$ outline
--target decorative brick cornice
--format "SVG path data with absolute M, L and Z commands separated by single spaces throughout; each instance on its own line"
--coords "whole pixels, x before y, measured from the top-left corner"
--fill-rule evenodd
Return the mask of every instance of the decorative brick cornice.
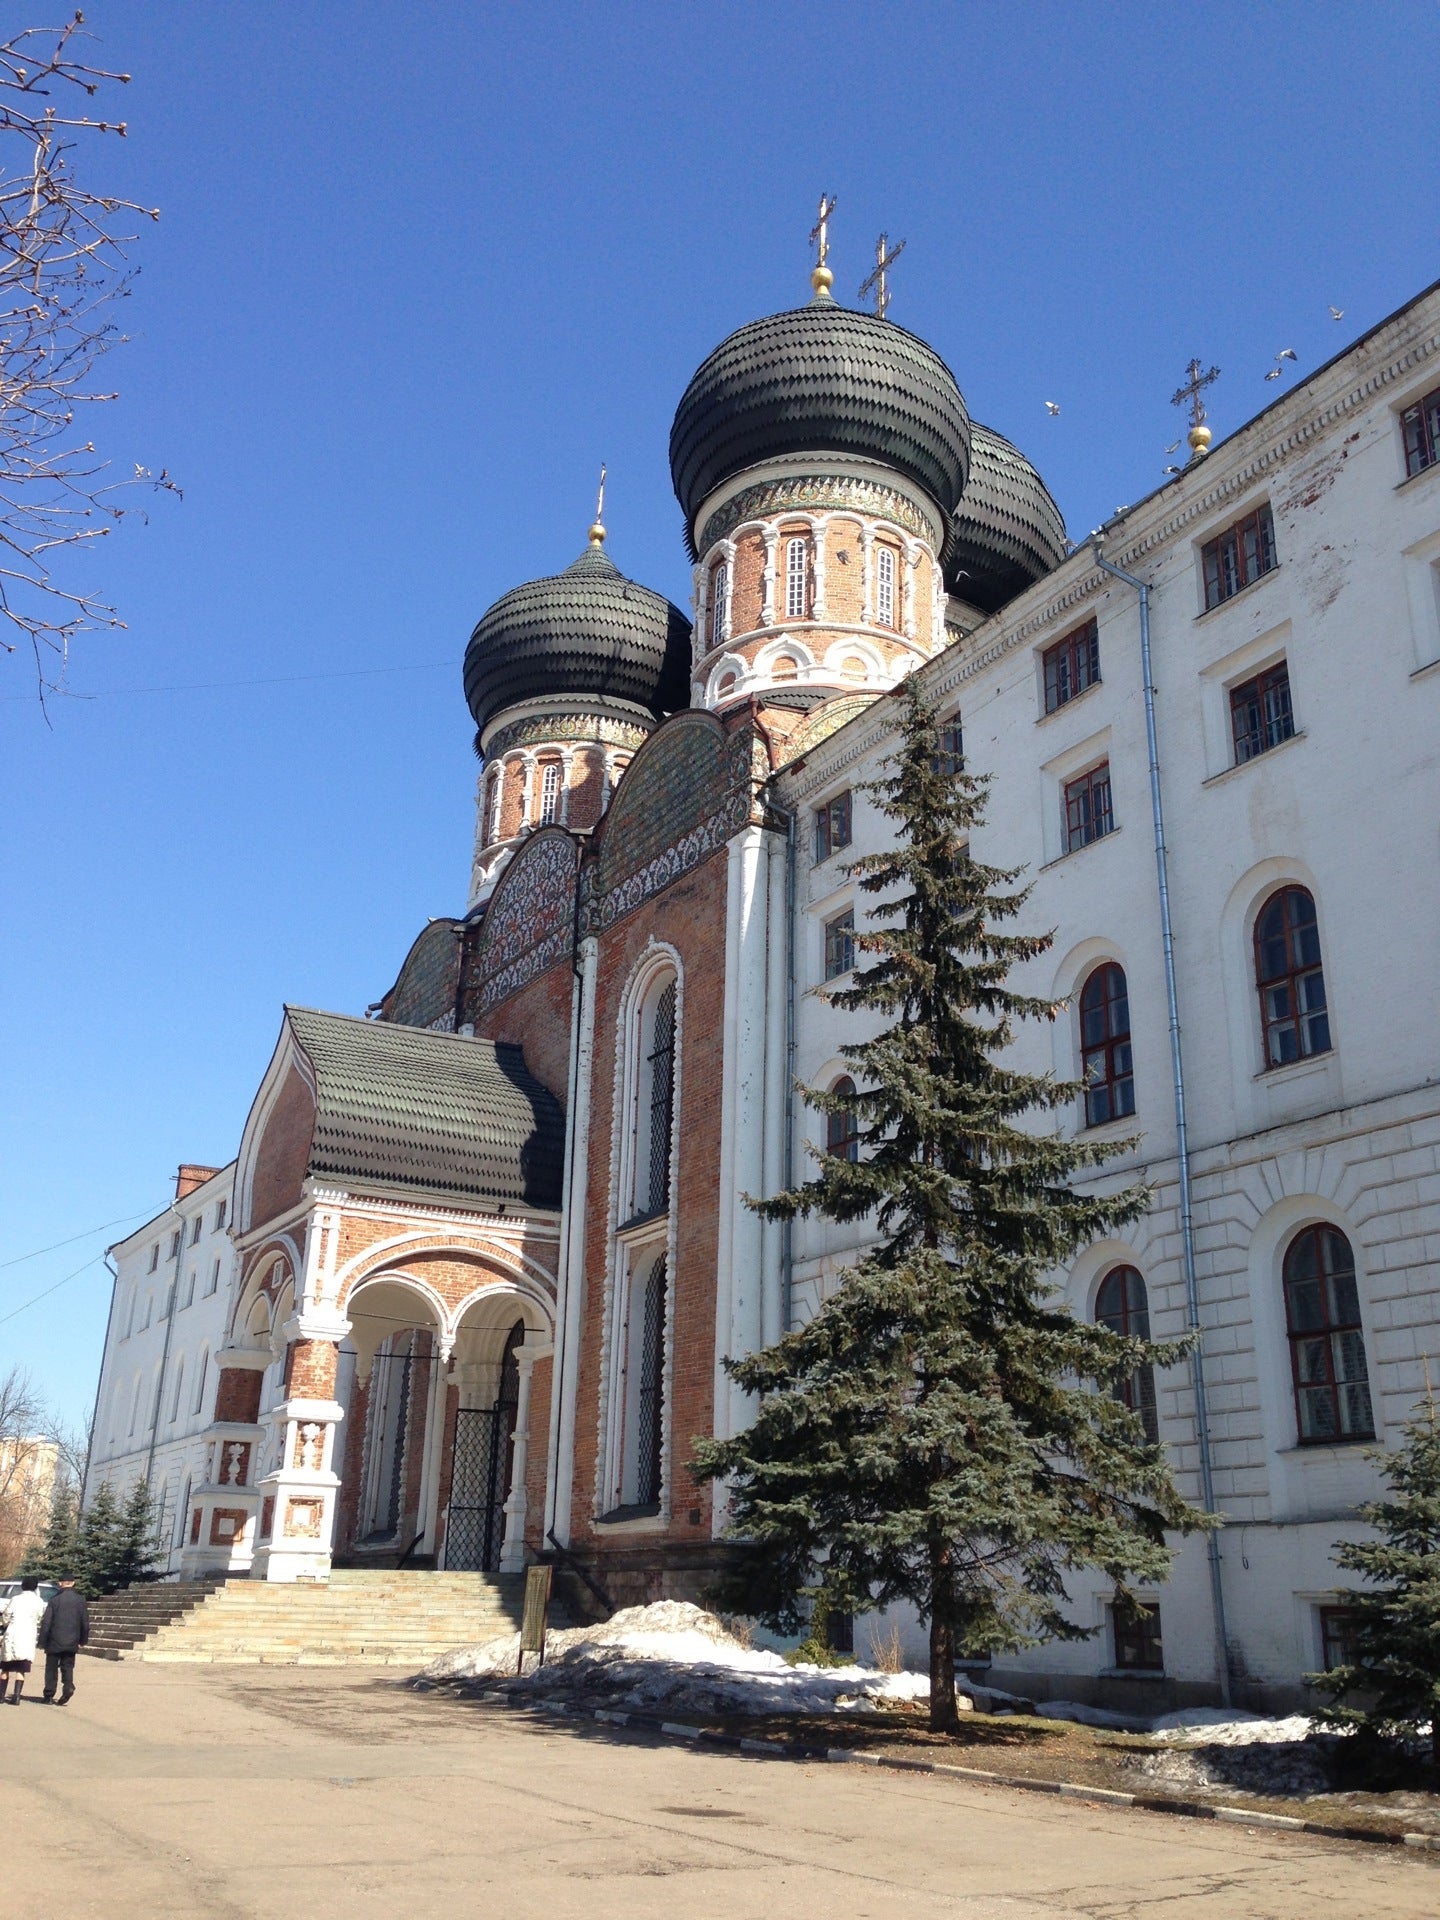
M 595 714 L 534 715 L 498 729 L 488 742 L 485 755 L 487 762 L 496 760 L 508 752 L 527 746 L 567 742 L 637 749 L 648 736 L 649 730 L 637 723 Z
M 889 521 L 926 543 L 928 549 L 933 530 L 916 507 L 902 493 L 872 481 L 841 475 L 798 475 L 757 483 L 741 490 L 708 518 L 698 541 L 699 551 L 704 555 L 743 523 L 790 511 L 833 511 L 850 512 Z

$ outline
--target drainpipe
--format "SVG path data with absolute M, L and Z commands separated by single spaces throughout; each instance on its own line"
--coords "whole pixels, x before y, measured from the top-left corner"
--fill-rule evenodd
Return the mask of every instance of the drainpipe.
M 173 1202 L 171 1209 L 178 1221 L 179 1244 L 175 1256 L 175 1272 L 168 1297 L 166 1327 L 145 1469 L 146 1491 L 152 1491 L 151 1482 L 158 1441 L 158 1433 L 175 1315 L 178 1308 L 179 1282 L 184 1261 L 186 1221 L 177 1204 Z
M 1196 1266 L 1186 1102 L 1156 724 L 1149 614 L 1149 583 L 1106 560 L 1097 543 L 1092 552 L 1100 570 L 1138 590 L 1142 678 L 1162 946 L 1168 1011 L 1180 1197 L 1182 1256 L 1189 1326 L 1196 1336 L 1191 1358 L 1203 1509 L 1209 1514 L 1218 1513 L 1214 1490 Z M 1220 1550 L 1217 1530 L 1207 1533 L 1207 1556 L 1211 1589 L 1218 1679 L 1222 1705 L 1232 1704 Z

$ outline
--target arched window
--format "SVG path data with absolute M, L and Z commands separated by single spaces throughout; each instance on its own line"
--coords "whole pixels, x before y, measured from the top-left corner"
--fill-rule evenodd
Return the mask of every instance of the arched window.
M 1086 1125 L 1092 1128 L 1134 1113 L 1135 1107 L 1127 982 L 1123 969 L 1112 961 L 1095 968 L 1085 981 L 1080 998 L 1080 1025 Z
M 737 683 L 737 675 L 733 672 L 727 672 L 718 682 L 716 688 L 716 699 L 720 701 L 726 700 L 734 693 Z
M 1315 905 L 1311 894 L 1303 887 L 1288 885 L 1269 897 L 1259 915 L 1255 926 L 1255 962 L 1257 987 L 1260 999 L 1266 1067 L 1276 1067 L 1329 1050 L 1331 1042 Z
M 561 788 L 561 767 L 559 762 L 551 760 L 545 763 L 543 767 L 538 821 L 541 825 L 553 823 L 558 816 Z
M 879 624 L 891 627 L 895 626 L 896 555 L 890 547 L 879 546 L 876 556 L 876 616 Z
M 169 1418 L 171 1425 L 177 1421 L 180 1413 L 184 1374 L 184 1358 L 183 1354 L 177 1358 L 171 1408 Z
M 729 571 L 727 565 L 723 562 L 714 569 L 711 580 L 710 643 L 713 649 L 723 645 L 727 636 L 726 602 L 728 593 Z
M 1291 1240 L 1284 1257 L 1284 1286 L 1299 1439 L 1303 1444 L 1374 1438 L 1374 1423 L 1353 1256 L 1347 1237 L 1330 1225 L 1316 1224 L 1303 1229 Z
M 636 1373 L 635 1466 L 634 1500 L 637 1505 L 657 1505 L 660 1498 L 664 1412 L 663 1375 L 667 1280 L 667 1262 L 664 1254 L 658 1257 L 644 1280 L 638 1314 L 632 1309 L 632 1320 L 639 1344 Z
M 846 1107 L 837 1111 L 833 1110 L 826 1115 L 826 1149 L 829 1154 L 854 1163 L 859 1160 L 859 1117 L 852 1108 Z M 853 1096 L 856 1091 L 854 1081 L 847 1075 L 837 1080 L 830 1090 L 833 1095 L 841 1097 Z
M 143 1388 L 142 1375 L 136 1374 L 134 1386 L 131 1413 L 128 1432 L 134 1435 L 139 1422 L 141 1402 Z
M 489 785 L 487 799 L 487 821 L 485 835 L 487 844 L 498 838 L 499 834 L 503 792 L 503 767 L 497 767 L 492 773 Z
M 806 538 L 797 536 L 786 540 L 786 582 L 785 609 L 787 618 L 804 618 L 807 609 L 808 565 L 808 544 Z
M 672 976 L 651 1003 L 642 1031 L 645 1054 L 642 1077 L 642 1101 L 637 1109 L 638 1136 L 642 1151 L 636 1155 L 636 1215 L 651 1215 L 665 1210 L 669 1204 L 673 1112 L 676 986 Z
M 1147 1291 L 1143 1278 L 1132 1265 L 1119 1265 L 1107 1272 L 1100 1284 L 1095 1303 L 1095 1321 L 1122 1335 L 1146 1340 L 1150 1338 Z M 1140 1415 L 1147 1438 L 1153 1443 L 1158 1441 L 1159 1433 L 1153 1368 L 1142 1364 L 1116 1388 L 1117 1398 Z

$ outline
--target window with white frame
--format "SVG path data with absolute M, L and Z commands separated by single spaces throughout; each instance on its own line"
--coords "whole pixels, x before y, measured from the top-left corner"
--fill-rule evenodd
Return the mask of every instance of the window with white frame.
M 797 619 L 805 617 L 807 608 L 808 566 L 808 540 L 802 536 L 794 536 L 786 541 L 786 585 L 785 608 L 787 618 Z
M 561 788 L 561 767 L 557 761 L 548 761 L 543 768 L 539 814 L 539 824 L 552 824 L 558 816 Z
M 222 1198 L 216 1205 L 214 1225 L 213 1230 L 218 1231 L 225 1227 L 228 1209 L 226 1200 Z
M 896 556 L 894 550 L 885 546 L 877 548 L 876 563 L 876 616 L 878 624 L 890 627 L 895 626 L 896 584 Z
M 213 1262 L 206 1290 L 206 1297 L 214 1295 L 218 1289 L 221 1265 L 221 1261 L 217 1259 Z
M 723 562 L 714 569 L 711 580 L 710 643 L 713 649 L 723 645 L 727 636 L 726 602 L 728 594 L 729 572 L 728 566 Z
M 635 1154 L 629 1216 L 638 1220 L 667 1210 L 670 1198 L 670 1172 L 673 1123 L 676 1007 L 676 982 L 673 973 L 656 984 L 643 1004 L 639 1029 L 641 1053 L 635 1098 Z
M 499 834 L 503 787 L 503 771 L 497 768 L 491 777 L 487 798 L 487 820 L 485 834 L 487 843 L 495 841 Z
M 667 1255 L 663 1249 L 638 1262 L 630 1286 L 625 1362 L 625 1414 L 617 1504 L 624 1508 L 659 1509 L 664 1427 L 664 1355 L 667 1296 Z

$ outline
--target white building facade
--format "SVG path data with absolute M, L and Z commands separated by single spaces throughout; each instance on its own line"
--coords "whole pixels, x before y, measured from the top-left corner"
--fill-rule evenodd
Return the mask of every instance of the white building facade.
M 237 1266 L 231 1232 L 234 1162 L 222 1169 L 181 1165 L 173 1205 L 111 1249 L 116 1275 L 83 1498 L 87 1505 L 105 1483 L 122 1502 L 138 1480 L 148 1481 L 159 1513 L 164 1552 L 154 1565 L 158 1573 L 180 1572 L 193 1493 L 210 1475 L 208 1430 L 213 1420 L 216 1356 L 224 1347 Z
M 1434 981 L 1440 909 L 1440 291 L 1433 288 L 1137 507 L 1124 511 L 1052 573 L 929 663 L 923 678 L 962 733 L 967 768 L 994 781 L 975 857 L 1026 872 L 1026 930 L 1055 929 L 1051 949 L 1013 984 L 1066 1005 L 1058 1021 L 1018 1037 L 1016 1064 L 1090 1083 L 1070 1125 L 1138 1142 L 1106 1179 L 1149 1182 L 1154 1205 L 1126 1239 L 1092 1247 L 1060 1281 L 1075 1312 L 1169 1339 L 1197 1319 L 1203 1331 L 1204 1420 L 1189 1366 L 1134 1384 L 1192 1499 L 1203 1500 L 1205 1469 L 1224 1525 L 1213 1546 L 1183 1544 L 1147 1643 L 1114 1619 L 1098 1582 L 1075 1582 L 1074 1606 L 1095 1637 L 995 1666 L 1003 1684 L 1114 1699 L 1215 1697 L 1223 1636 L 1232 1691 L 1252 1704 L 1297 1698 L 1299 1676 L 1330 1662 L 1345 1633 L 1345 1585 L 1331 1555 L 1361 1531 L 1354 1512 L 1380 1486 L 1369 1448 L 1395 1445 L 1422 1395 L 1424 1357 L 1440 1357 L 1440 1042 Z M 844 862 L 881 848 L 883 822 L 860 790 L 893 742 L 883 711 L 871 710 L 834 733 L 775 784 L 799 819 L 797 1077 L 833 1087 L 860 1024 L 812 990 L 842 976 L 844 914 L 865 911 Z M 1187 1255 L 1137 586 L 1101 570 L 1095 549 L 1147 587 L 1153 704 L 1186 1119 L 1192 1258 Z M 793 1294 L 797 1316 L 811 1312 L 858 1249 L 833 1226 L 796 1226 Z M 823 1122 L 801 1110 L 795 1163 Z

